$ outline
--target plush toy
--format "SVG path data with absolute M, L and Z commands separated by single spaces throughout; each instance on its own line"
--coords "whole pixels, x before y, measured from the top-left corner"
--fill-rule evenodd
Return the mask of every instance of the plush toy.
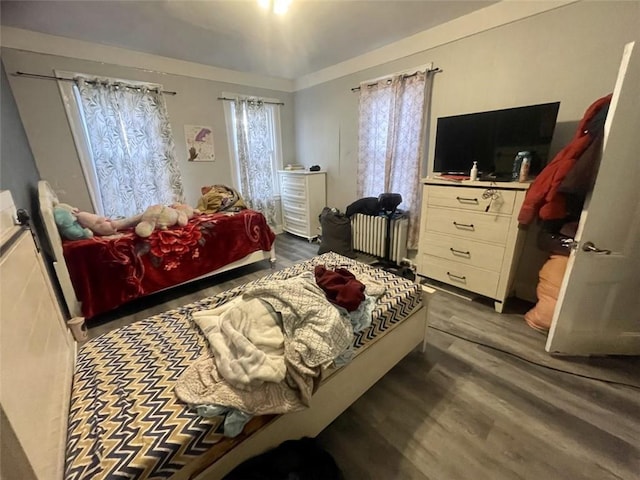
M 142 218 L 135 229 L 137 235 L 144 238 L 149 237 L 156 228 L 163 230 L 174 225 L 185 226 L 188 221 L 188 216 L 184 211 L 162 205 L 152 205 L 142 214 Z
M 171 205 L 171 207 L 186 214 L 188 220 L 201 213 L 197 208 L 194 208 L 189 205 L 180 203 L 175 203 Z
M 95 234 L 103 236 L 113 235 L 118 231 L 112 223 L 112 222 L 101 216 L 87 212 L 77 212 L 76 217 L 78 222 L 81 226 L 90 230 Z
M 105 236 L 117 234 L 119 230 L 133 227 L 139 223 L 142 218 L 142 214 L 127 218 L 112 220 L 106 218 L 92 213 L 80 211 L 76 207 L 63 203 L 58 203 L 53 209 L 54 219 L 62 237 L 69 240 L 74 240 L 90 238 L 96 235 Z
M 114 235 L 120 230 L 127 228 L 130 228 L 138 224 L 142 218 L 142 214 L 139 214 L 133 217 L 122 219 L 111 220 L 101 216 L 92 213 L 80 211 L 76 213 L 77 221 L 82 227 L 90 229 L 94 234 L 102 236 Z
M 93 237 L 93 233 L 91 230 L 80 225 L 76 217 L 78 210 L 66 204 L 58 204 L 53 209 L 53 215 L 60 234 L 64 239 L 71 240 L 76 240 L 89 238 Z

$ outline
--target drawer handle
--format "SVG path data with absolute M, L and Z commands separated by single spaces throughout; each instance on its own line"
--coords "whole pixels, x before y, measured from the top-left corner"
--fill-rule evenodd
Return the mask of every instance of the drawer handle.
M 479 204 L 479 202 L 477 198 L 469 198 L 461 197 L 457 196 L 456 199 L 461 203 L 471 203 L 477 205 Z
M 463 251 L 455 249 L 451 247 L 450 250 L 454 255 L 460 255 L 470 257 L 470 251 Z
M 458 223 L 455 221 L 453 221 L 453 225 L 457 228 L 468 229 L 474 230 L 474 228 L 475 228 L 473 224 L 468 224 Z
M 463 282 L 466 282 L 466 276 L 461 276 L 453 274 L 449 272 L 447 272 L 447 275 L 453 279 L 456 280 Z

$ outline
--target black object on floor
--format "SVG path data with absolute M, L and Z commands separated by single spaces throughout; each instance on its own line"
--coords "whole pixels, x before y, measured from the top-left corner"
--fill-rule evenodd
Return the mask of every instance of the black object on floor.
M 343 476 L 332 456 L 318 445 L 315 439 L 305 437 L 298 440 L 287 440 L 277 447 L 242 463 L 226 476 L 223 480 L 342 480 Z
M 404 266 L 394 267 L 387 266 L 382 269 L 393 274 L 397 276 L 402 277 L 411 281 L 415 281 L 416 276 L 414 271 L 409 267 Z
M 352 247 L 352 232 L 350 219 L 343 214 L 338 209 L 325 207 L 319 216 L 319 220 L 322 228 L 322 237 L 318 251 L 318 255 L 329 252 L 334 252 L 353 259 L 357 256 Z

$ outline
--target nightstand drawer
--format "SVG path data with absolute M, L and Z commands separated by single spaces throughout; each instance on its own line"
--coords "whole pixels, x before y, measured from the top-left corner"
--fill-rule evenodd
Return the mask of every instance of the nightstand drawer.
M 430 206 L 453 208 L 478 212 L 486 212 L 504 214 L 512 214 L 516 192 L 511 190 L 494 190 L 494 199 L 488 198 L 484 200 L 483 195 L 489 189 L 481 188 L 438 186 L 429 186 L 427 204 Z
M 466 238 L 471 240 L 475 240 L 505 244 L 511 222 L 511 217 L 504 216 L 486 213 L 476 213 L 465 211 L 440 208 L 429 208 L 426 214 L 425 232 L 436 232 Z
M 491 298 L 495 298 L 500 276 L 498 272 L 495 272 L 477 268 L 425 254 L 422 258 L 422 270 L 421 274 L 427 277 L 477 293 Z
M 502 246 L 483 243 L 451 236 L 434 233 L 424 232 L 421 236 L 421 246 L 420 250 L 425 254 L 492 271 L 500 272 L 505 250 Z

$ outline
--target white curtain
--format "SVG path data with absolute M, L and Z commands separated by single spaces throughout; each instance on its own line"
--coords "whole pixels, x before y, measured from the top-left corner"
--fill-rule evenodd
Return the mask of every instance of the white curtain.
M 272 137 L 269 112 L 262 101 L 247 99 L 238 99 L 233 102 L 235 117 L 235 130 L 237 149 L 240 190 L 249 207 L 262 213 L 265 217 L 269 225 L 276 226 L 276 205 L 274 195 L 274 174 L 273 165 L 274 147 L 272 143 Z
M 428 116 L 427 109 L 433 74 L 421 72 L 409 76 L 399 75 L 372 85 L 363 82 L 360 87 L 359 114 L 359 140 L 357 197 L 376 197 L 381 193 L 388 192 L 401 193 L 403 201 L 399 208 L 409 212 L 409 230 L 408 247 L 415 249 L 418 243 L 420 210 L 420 179 L 425 137 L 425 120 Z
M 99 213 L 110 218 L 131 216 L 141 212 L 153 204 L 170 204 L 176 201 L 183 201 L 182 179 L 176 162 L 174 143 L 165 103 L 161 93 L 147 88 L 128 88 L 122 84 L 109 82 L 91 83 L 78 76 L 76 82 L 97 185 L 95 204 Z

